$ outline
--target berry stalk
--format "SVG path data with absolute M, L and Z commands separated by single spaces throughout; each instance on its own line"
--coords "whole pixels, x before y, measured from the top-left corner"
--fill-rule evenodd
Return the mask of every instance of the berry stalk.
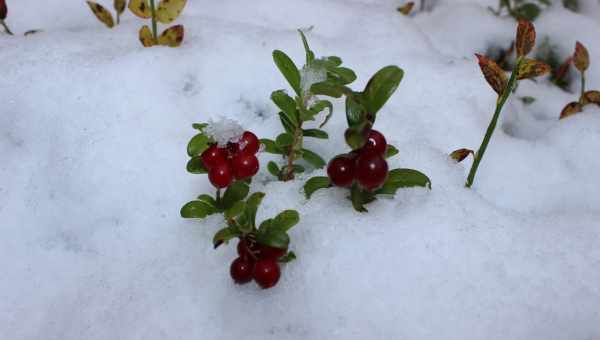
M 10 35 L 14 35 L 12 31 L 10 30 L 8 26 L 5 22 L 4 20 L 0 20 L 0 25 L 2 25 L 6 33 Z

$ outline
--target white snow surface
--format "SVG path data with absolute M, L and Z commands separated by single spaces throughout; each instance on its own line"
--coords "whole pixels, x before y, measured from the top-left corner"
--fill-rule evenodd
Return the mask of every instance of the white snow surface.
M 463 188 L 470 161 L 455 165 L 446 155 L 459 147 L 478 148 L 497 99 L 481 75 L 473 54 L 483 53 L 490 44 L 509 45 L 517 26 L 512 18 L 492 16 L 486 8 L 497 1 L 438 0 L 432 11 L 405 18 L 394 9 L 403 2 L 382 0 L 190 1 L 178 23 L 185 24 L 186 35 L 182 48 L 142 48 L 136 36 L 142 22 L 127 12 L 121 25 L 109 31 L 94 18 L 84 1 L 9 0 L 8 22 L 16 33 L 40 27 L 44 32 L 27 37 L 0 35 L 0 308 L 0 339 L 19 339 L 542 339 L 587 340 L 600 338 L 600 111 L 591 107 L 567 120 L 556 120 L 564 104 L 577 98 L 577 81 L 568 93 L 542 80 L 521 82 L 516 95 L 508 102 L 471 190 Z M 304 178 L 325 173 L 321 169 L 289 183 L 275 182 L 263 166 L 251 189 L 268 193 L 258 215 L 259 221 L 291 207 L 301 213 L 301 222 L 291 232 L 292 246 L 299 259 L 284 267 L 281 282 L 271 290 L 259 290 L 255 284 L 236 286 L 229 277 L 229 265 L 235 255 L 235 246 L 212 249 L 211 236 L 223 223 L 218 215 L 199 222 L 179 217 L 180 206 L 202 193 L 214 192 L 205 176 L 186 174 L 186 144 L 194 132 L 190 124 L 226 116 L 262 137 L 274 138 L 281 130 L 276 108 L 269 98 L 271 91 L 289 88 L 271 60 L 272 49 L 285 50 L 300 66 L 305 55 L 296 29 L 314 26 L 307 37 L 317 56 L 338 55 L 357 73 L 356 89 L 361 89 L 372 73 L 393 63 L 407 72 L 398 90 L 381 112 L 376 125 L 400 151 L 389 166 L 417 168 L 430 176 L 434 189 L 401 190 L 395 198 L 370 203 L 368 215 L 354 212 L 341 189 L 322 190 L 307 202 L 300 193 Z M 587 75 L 588 89 L 600 89 L 600 3 L 587 0 L 582 13 L 571 13 L 557 4 L 535 21 L 539 39 L 548 35 L 567 56 L 578 39 L 588 47 L 592 63 Z M 328 158 L 347 150 L 343 138 L 345 123 L 342 101 L 335 101 L 335 114 L 326 128 L 330 141 L 306 140 L 307 147 Z M 525 107 L 519 96 L 536 96 L 534 103 Z M 276 157 L 260 154 L 262 166 Z M 98 0 L 109 7 L 112 1 Z

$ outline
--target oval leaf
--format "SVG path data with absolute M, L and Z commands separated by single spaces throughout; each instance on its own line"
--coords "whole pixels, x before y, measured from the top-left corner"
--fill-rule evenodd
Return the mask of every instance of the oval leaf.
M 225 227 L 217 232 L 214 236 L 213 239 L 213 244 L 215 249 L 224 243 L 228 243 L 230 240 L 241 236 L 241 234 L 236 228 L 230 227 Z
M 326 162 L 317 154 L 311 151 L 306 149 L 302 149 L 302 158 L 316 168 L 323 168 L 326 164 Z
M 184 8 L 188 0 L 161 0 L 156 11 L 156 17 L 159 22 L 166 24 L 173 22 L 180 14 Z
M 300 217 L 298 212 L 294 210 L 285 210 L 279 214 L 274 218 L 272 223 L 273 227 L 281 231 L 286 232 L 294 226 L 300 221 Z
M 424 174 L 416 170 L 410 169 L 394 169 L 389 172 L 388 177 L 382 188 L 377 190 L 376 194 L 381 194 L 394 195 L 399 188 L 418 187 L 425 187 L 431 189 L 431 182 L 429 178 Z
M 208 148 L 211 141 L 209 137 L 202 133 L 199 133 L 192 138 L 189 142 L 187 148 L 187 152 L 190 157 L 198 156 Z
M 314 177 L 310 179 L 305 183 L 304 188 L 304 192 L 307 199 L 310 199 L 313 193 L 320 189 L 328 188 L 332 186 L 332 185 L 329 178 L 324 176 L 317 176 L 319 177 Z
M 584 93 L 581 99 L 581 101 L 582 105 L 586 105 L 591 103 L 596 104 L 600 106 L 600 91 L 592 90 L 593 91 L 588 91 Z
M 128 7 L 133 14 L 141 18 L 146 19 L 150 18 L 152 15 L 152 13 L 149 2 L 148 0 L 130 0 Z
M 176 47 L 180 46 L 184 38 L 184 27 L 181 25 L 177 25 L 169 28 L 164 31 L 158 38 L 158 44 L 163 46 Z
M 363 93 L 366 109 L 370 114 L 375 115 L 387 101 L 395 91 L 399 85 L 402 79 L 404 74 L 403 70 L 396 66 L 391 65 L 383 68 L 376 73 L 368 82 Z
M 581 112 L 583 108 L 581 104 L 578 102 L 571 102 L 564 107 L 560 114 L 559 119 L 562 119 L 576 114 Z
M 292 98 L 283 90 L 278 90 L 271 93 L 271 99 L 277 106 L 285 115 L 289 123 L 296 127 L 298 126 L 298 120 L 297 116 L 296 103 L 293 98 Z
M 575 51 L 573 57 L 573 62 L 576 68 L 581 72 L 585 72 L 589 66 L 589 54 L 585 46 L 578 41 L 576 42 Z
M 87 3 L 90 8 L 94 14 L 97 18 L 99 20 L 103 23 L 108 27 L 110 28 L 114 27 L 114 22 L 112 14 L 109 11 L 99 4 L 91 1 L 87 1 Z
M 503 91 L 507 87 L 508 81 L 507 77 L 504 71 L 492 60 L 482 55 L 475 54 L 478 59 L 479 66 L 487 82 L 498 95 L 502 95 Z
M 186 168 L 188 172 L 195 174 L 204 174 L 208 173 L 208 171 L 204 166 L 203 164 L 200 156 L 198 156 L 191 158 L 188 162 Z
M 195 200 L 197 201 L 192 201 L 187 203 L 181 208 L 180 213 L 183 218 L 204 218 L 209 215 L 213 214 L 217 212 L 216 208 L 205 201 Z
M 292 60 L 283 52 L 279 50 L 274 50 L 272 56 L 273 54 L 273 59 L 276 65 L 298 96 L 301 96 L 301 87 L 300 85 L 301 81 L 300 74 L 298 69 Z
M 257 235 L 257 243 L 275 248 L 282 249 L 287 249 L 289 245 L 290 239 L 287 233 L 276 229 L 277 228 L 265 228 L 267 229 Z
M 449 156 L 454 160 L 457 162 L 461 162 L 465 159 L 470 155 L 474 155 L 474 151 L 469 149 L 463 148 L 462 148 L 452 152 Z
M 304 129 L 303 132 L 303 136 L 308 137 L 323 139 L 328 139 L 328 135 L 325 131 L 318 129 Z
M 232 207 L 235 203 L 241 200 L 245 199 L 249 192 L 249 184 L 244 181 L 237 181 L 228 187 L 223 196 L 222 203 L 224 209 L 228 209 Z
M 154 39 L 152 35 L 152 33 L 150 29 L 147 25 L 145 25 L 140 29 L 139 34 L 139 39 L 143 46 L 146 47 L 150 47 L 154 46 Z
M 527 55 L 533 48 L 535 44 L 536 36 L 535 28 L 531 22 L 527 20 L 520 20 L 518 24 L 515 45 L 518 57 L 523 57 Z
M 270 161 L 267 166 L 267 170 L 268 170 L 270 174 L 276 177 L 279 177 L 280 173 L 280 170 L 278 166 L 275 162 L 271 161 Z
M 550 72 L 551 70 L 550 66 L 545 63 L 536 60 L 530 59 L 524 59 L 519 65 L 517 72 L 517 80 L 528 79 L 538 77 Z

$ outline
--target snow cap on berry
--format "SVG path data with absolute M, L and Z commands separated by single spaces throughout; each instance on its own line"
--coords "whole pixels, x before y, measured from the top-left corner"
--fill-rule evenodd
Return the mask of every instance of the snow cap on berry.
M 222 117 L 218 120 L 210 120 L 208 124 L 204 130 L 205 134 L 214 139 L 220 147 L 224 147 L 230 142 L 236 142 L 240 139 L 243 134 L 244 130 L 238 122 L 234 120 Z

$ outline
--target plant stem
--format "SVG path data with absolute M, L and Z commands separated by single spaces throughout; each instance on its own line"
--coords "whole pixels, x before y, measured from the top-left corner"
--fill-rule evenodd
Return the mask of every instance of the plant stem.
M 0 24 L 4 27 L 5 32 L 10 35 L 14 35 L 7 25 L 4 20 L 0 20 Z
M 118 12 L 116 15 L 116 24 L 119 25 L 120 23 L 120 15 Z
M 152 32 L 155 45 L 156 44 L 158 44 L 157 22 L 156 15 L 155 2 L 154 0 L 150 0 L 150 4 L 152 16 Z
M 580 101 L 583 96 L 585 92 L 585 73 L 583 72 L 581 72 L 581 88 Z
M 294 171 L 293 165 L 295 158 L 296 144 L 298 143 L 299 139 L 302 134 L 302 128 L 300 125 L 294 132 L 292 145 L 290 146 L 290 150 L 288 154 L 287 168 L 286 170 L 287 172 L 283 179 L 285 181 L 293 180 L 294 178 Z
M 221 188 L 217 189 L 216 194 L 216 202 L 218 207 L 220 208 L 221 206 L 221 189 L 219 189 Z
M 515 68 L 512 73 L 508 83 L 503 93 L 498 99 L 494 115 L 488 127 L 481 145 L 475 155 L 475 158 L 469 173 L 465 186 L 469 189 L 472 185 L 478 168 L 494 131 L 502 109 L 517 82 L 517 73 L 520 65 L 523 60 L 521 56 L 517 61 Z

